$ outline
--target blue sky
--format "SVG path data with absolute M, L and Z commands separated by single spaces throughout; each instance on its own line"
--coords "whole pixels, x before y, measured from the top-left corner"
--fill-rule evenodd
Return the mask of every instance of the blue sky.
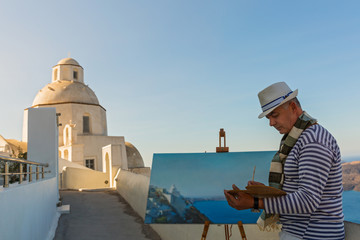
M 51 69 L 60 59 L 71 56 L 83 66 L 85 73 L 85 81 L 96 93 L 101 105 L 107 110 L 108 134 L 114 136 L 123 136 L 140 150 L 147 166 L 151 166 L 152 153 L 160 152 L 195 152 L 214 151 L 218 143 L 218 130 L 225 127 L 229 151 L 274 150 L 278 147 L 280 136 L 275 129 L 270 128 L 266 119 L 257 119 L 260 109 L 257 97 L 258 92 L 274 82 L 286 81 L 292 89 L 299 89 L 299 99 L 307 112 L 314 117 L 336 137 L 345 158 L 360 156 L 359 139 L 360 135 L 359 112 L 357 106 L 359 102 L 360 29 L 359 1 L 351 1 L 150 1 L 1 1 L 0 14 L 0 79 L 2 98 L 0 125 L 0 134 L 7 138 L 21 139 L 23 109 L 29 107 L 38 91 L 51 80 Z

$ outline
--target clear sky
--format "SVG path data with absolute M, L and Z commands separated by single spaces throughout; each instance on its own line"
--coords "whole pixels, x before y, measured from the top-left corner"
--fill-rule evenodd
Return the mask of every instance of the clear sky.
M 359 140 L 360 130 L 358 104 L 360 100 L 359 88 L 360 54 L 360 1 L 252 1 L 248 0 L 220 1 L 148 1 L 89 1 L 6 1 L 0 0 L 0 79 L 2 100 L 0 123 L 0 134 L 7 138 L 21 139 L 23 110 L 31 105 L 36 93 L 51 80 L 51 69 L 61 59 L 70 56 L 77 60 L 85 70 L 85 83 L 94 90 L 101 104 L 107 110 L 108 134 L 114 136 L 125 136 L 126 141 L 133 143 L 141 153 L 147 166 L 151 166 L 152 153 L 214 151 L 218 143 L 218 132 L 221 127 L 225 129 L 230 151 L 275 150 L 278 146 L 281 135 L 274 129 L 270 128 L 266 119 L 257 119 L 260 109 L 257 97 L 258 92 L 274 82 L 286 81 L 292 89 L 299 89 L 299 99 L 307 112 L 314 117 L 336 137 L 345 158 L 360 156 Z

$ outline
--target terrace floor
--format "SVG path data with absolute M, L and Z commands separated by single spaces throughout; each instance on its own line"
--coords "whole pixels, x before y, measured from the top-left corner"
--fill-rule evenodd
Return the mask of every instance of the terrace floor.
M 148 225 L 144 225 L 142 219 L 115 190 L 98 190 L 96 191 L 60 191 L 63 205 L 70 204 L 70 214 L 62 214 L 59 220 L 58 226 L 56 231 L 55 240 L 72 240 L 85 239 L 89 240 L 110 239 L 146 240 L 160 240 L 159 235 Z

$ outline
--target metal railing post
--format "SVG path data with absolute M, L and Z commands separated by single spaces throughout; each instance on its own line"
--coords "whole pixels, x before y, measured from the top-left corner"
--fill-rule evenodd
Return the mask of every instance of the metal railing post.
M 20 172 L 19 177 L 19 184 L 21 184 L 23 180 L 23 164 L 20 163 L 19 166 L 19 174 Z
M 33 166 L 29 165 L 29 182 L 32 182 L 32 167 Z
M 43 180 L 45 177 L 45 173 L 49 173 L 52 171 L 45 171 L 45 168 L 49 166 L 49 164 L 40 163 L 36 162 L 28 161 L 23 159 L 11 158 L 13 157 L 0 156 L 1 168 L 4 172 L 0 172 L 0 177 L 4 176 L 4 180 L 3 187 L 5 188 L 9 187 L 10 182 L 14 180 L 20 184 L 26 181 L 33 182 L 33 174 L 35 174 L 36 180 L 40 180 L 40 173 Z M 17 180 L 17 177 L 15 179 L 11 176 L 18 176 L 19 174 L 19 179 Z M 17 171 L 17 166 L 19 166 L 19 171 Z M 33 168 L 36 167 L 36 170 Z M 33 173 L 33 169 L 35 170 Z
M 29 178 L 29 166 L 31 165 L 27 164 L 26 165 L 26 178 L 27 182 Z
M 9 175 L 7 175 L 9 172 L 9 164 L 6 160 L 5 162 L 4 170 L 5 175 L 4 176 L 4 186 L 5 188 L 9 187 Z
M 36 166 L 36 180 L 40 179 L 39 178 L 39 166 Z

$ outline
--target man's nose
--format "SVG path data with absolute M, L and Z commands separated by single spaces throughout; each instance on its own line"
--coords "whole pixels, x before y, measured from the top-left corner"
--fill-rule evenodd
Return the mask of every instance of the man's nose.
M 271 127 L 275 125 L 276 122 L 275 121 L 273 118 L 269 118 L 269 124 Z

